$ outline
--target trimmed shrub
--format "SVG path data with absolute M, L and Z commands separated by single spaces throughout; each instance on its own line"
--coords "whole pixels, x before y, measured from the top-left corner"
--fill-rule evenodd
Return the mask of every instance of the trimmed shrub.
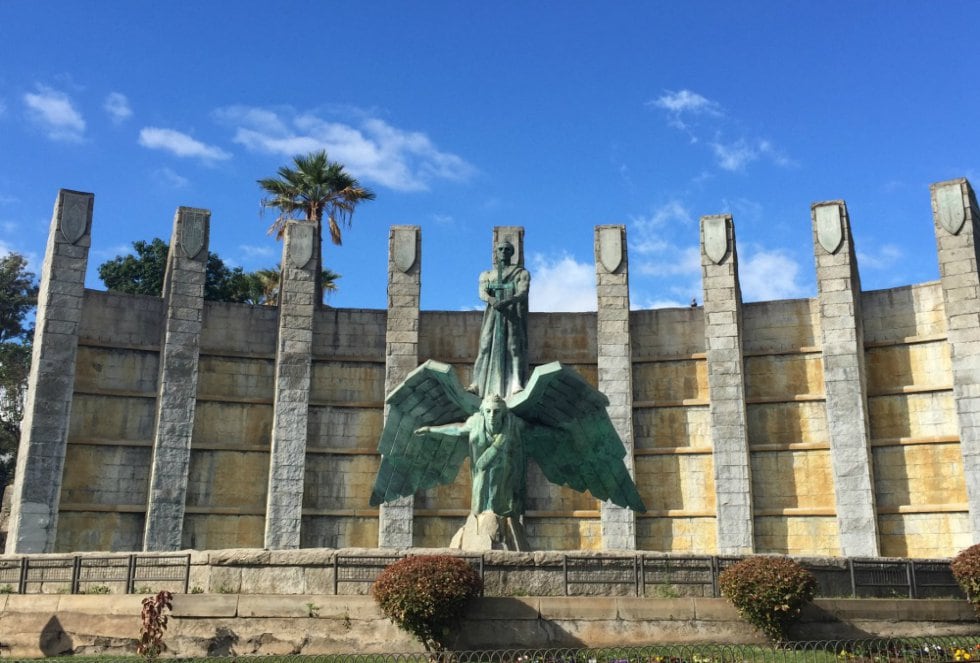
M 463 559 L 447 556 L 412 556 L 403 559 L 389 566 L 380 574 L 372 587 L 372 593 L 383 614 L 404 630 L 416 637 L 428 651 L 442 651 L 466 604 L 481 593 L 483 584 L 479 574 Z
M 963 550 L 956 555 L 950 563 L 950 567 L 955 579 L 966 594 L 979 618 L 980 616 L 980 544 L 976 544 Z
M 788 627 L 798 619 L 802 607 L 813 599 L 816 588 L 816 580 L 812 573 L 791 559 L 780 557 L 755 556 L 746 558 L 728 568 L 720 574 L 719 581 L 722 594 L 733 604 L 740 616 L 759 630 L 774 644 L 786 641 Z

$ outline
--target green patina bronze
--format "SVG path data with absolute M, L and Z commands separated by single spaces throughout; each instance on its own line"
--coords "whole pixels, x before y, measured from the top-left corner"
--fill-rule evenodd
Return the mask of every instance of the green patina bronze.
M 454 480 L 467 457 L 472 475 L 470 519 L 454 540 L 452 546 L 467 548 L 477 534 L 487 539 L 486 546 L 527 549 L 523 528 L 527 489 L 526 472 L 529 459 L 535 462 L 548 480 L 640 512 L 646 509 L 624 462 L 626 450 L 607 413 L 608 399 L 572 370 L 556 361 L 536 368 L 525 383 L 527 368 L 527 294 L 530 277 L 522 267 L 510 265 L 514 248 L 506 242 L 497 248 L 497 268 L 480 274 L 481 295 L 487 302 L 478 357 L 474 370 L 474 384 L 465 390 L 450 365 L 430 360 L 417 368 L 387 397 L 388 415 L 378 447 L 382 459 L 370 500 L 372 507 Z

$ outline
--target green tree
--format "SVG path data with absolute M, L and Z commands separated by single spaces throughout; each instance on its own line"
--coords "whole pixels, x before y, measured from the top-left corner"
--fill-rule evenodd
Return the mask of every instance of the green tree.
M 349 227 L 355 209 L 361 202 L 375 199 L 375 194 L 370 190 L 361 186 L 357 180 L 344 170 L 344 165 L 329 160 L 325 151 L 321 150 L 304 155 L 298 155 L 293 158 L 295 169 L 286 166 L 280 167 L 276 178 L 264 178 L 257 181 L 262 190 L 269 195 L 261 201 L 263 208 L 276 208 L 280 213 L 268 231 L 279 238 L 283 235 L 287 221 L 291 219 L 303 220 L 315 224 L 317 237 L 322 241 L 324 216 L 326 220 L 330 237 L 335 246 L 342 243 L 341 226 Z M 322 271 L 321 251 L 316 251 L 317 273 Z M 322 302 L 323 286 L 318 283 L 318 297 Z
M 27 270 L 27 261 L 22 255 L 12 253 L 0 258 L 0 493 L 11 480 L 20 436 L 20 424 L 23 414 L 23 406 L 31 359 L 31 344 L 33 332 L 30 316 L 37 303 L 38 286 L 35 275 Z
M 149 241 L 133 241 L 134 254 L 120 255 L 99 265 L 98 270 L 99 276 L 109 291 L 161 296 L 169 249 L 169 245 L 159 237 Z M 205 299 L 217 301 L 248 302 L 251 294 L 250 285 L 247 275 L 241 267 L 228 268 L 217 254 L 209 252 L 205 277 Z

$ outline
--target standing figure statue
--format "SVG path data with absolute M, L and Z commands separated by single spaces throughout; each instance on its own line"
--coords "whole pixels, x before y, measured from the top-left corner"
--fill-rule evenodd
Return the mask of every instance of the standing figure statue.
M 479 352 L 474 366 L 472 383 L 467 390 L 480 396 L 497 395 L 505 398 L 523 389 L 528 379 L 528 297 L 530 282 L 530 273 L 520 265 L 510 264 L 516 250 L 509 241 L 503 241 L 495 247 L 496 268 L 481 273 L 479 279 L 479 296 L 486 304 L 479 344 Z

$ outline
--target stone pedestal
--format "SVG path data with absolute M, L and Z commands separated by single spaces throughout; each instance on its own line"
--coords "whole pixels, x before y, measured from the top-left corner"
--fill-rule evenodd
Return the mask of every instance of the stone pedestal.
M 499 516 L 491 511 L 486 511 L 477 515 L 469 514 L 465 525 L 458 530 L 451 540 L 450 548 L 467 551 L 480 552 L 492 550 L 523 551 L 529 551 L 530 547 L 528 543 L 522 519 Z

